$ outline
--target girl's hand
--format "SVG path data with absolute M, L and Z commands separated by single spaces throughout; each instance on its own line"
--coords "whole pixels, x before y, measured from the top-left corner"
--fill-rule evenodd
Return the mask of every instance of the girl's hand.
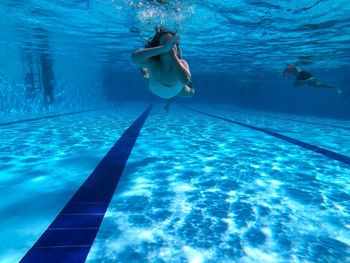
M 171 55 L 175 57 L 177 57 L 177 50 L 175 46 L 173 47 L 172 47 L 171 51 Z
M 165 52 L 167 52 L 171 51 L 178 41 L 179 41 L 180 37 L 178 36 L 174 36 L 170 38 L 163 46 Z

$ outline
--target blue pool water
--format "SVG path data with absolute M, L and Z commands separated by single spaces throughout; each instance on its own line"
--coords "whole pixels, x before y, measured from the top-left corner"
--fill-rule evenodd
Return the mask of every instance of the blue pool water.
M 0 262 L 12 263 L 153 262 L 350 262 L 350 5 L 348 0 L 258 0 L 0 0 Z M 152 94 L 138 66 L 132 63 L 131 53 L 142 48 L 155 33 L 155 27 L 164 27 L 177 33 L 183 59 L 189 64 L 195 95 L 191 98 L 175 98 L 167 112 L 164 108 L 166 101 Z M 295 76 L 284 76 L 283 72 L 291 63 L 312 74 L 318 82 L 335 86 L 294 86 Z
M 160 104 L 156 104 L 147 119 L 136 142 L 88 257 L 86 262 L 230 262 L 234 261 L 251 262 L 347 262 L 350 255 L 350 212 L 349 163 L 341 162 L 258 131 L 236 125 L 220 119 L 206 116 L 191 110 L 197 110 L 233 120 L 268 129 L 316 146 L 345 155 L 349 155 L 349 130 L 326 127 L 333 124 L 350 129 L 350 122 L 309 117 L 302 119 L 298 116 L 289 116 L 264 112 L 266 117 L 257 118 L 261 112 L 246 111 L 227 105 L 211 106 L 196 104 L 177 105 L 167 115 Z M 1 141 L 1 196 L 5 197 L 0 205 L 2 227 L 0 248 L 1 262 L 17 262 L 37 240 L 119 137 L 146 108 L 147 104 L 123 103 L 112 108 L 26 123 L 4 126 Z M 289 119 L 309 121 L 314 124 L 295 123 Z M 331 139 L 325 141 L 324 133 Z M 337 138 L 336 143 L 330 138 Z

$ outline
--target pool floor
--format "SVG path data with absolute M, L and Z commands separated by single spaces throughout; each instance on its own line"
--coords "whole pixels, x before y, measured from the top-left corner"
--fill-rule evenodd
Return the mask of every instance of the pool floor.
M 225 105 L 174 104 L 169 113 L 165 112 L 162 104 L 155 104 L 142 127 L 105 215 L 87 257 L 87 262 L 345 262 L 350 261 L 350 122 L 312 117 L 292 116 L 284 114 L 255 112 Z M 4 198 L 0 204 L 0 262 L 18 262 L 29 251 L 116 142 L 134 122 L 149 106 L 145 103 L 125 103 L 113 107 L 63 116 L 1 126 L 0 149 L 0 195 Z

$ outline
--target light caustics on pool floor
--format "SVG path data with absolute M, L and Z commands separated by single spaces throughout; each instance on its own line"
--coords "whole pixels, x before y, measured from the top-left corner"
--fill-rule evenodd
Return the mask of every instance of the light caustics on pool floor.
M 349 164 L 334 159 L 264 133 L 176 106 L 167 115 L 156 105 L 145 123 L 137 140 L 87 259 L 88 262 L 148 262 L 202 262 L 263 261 L 268 262 L 305 261 L 345 261 L 349 259 L 350 247 L 350 211 Z M 136 107 L 123 106 L 113 111 L 83 113 L 79 118 L 56 119 L 51 125 L 57 128 L 54 134 L 56 138 L 46 160 L 38 160 L 43 147 L 34 147 L 28 143 L 37 137 L 42 139 L 48 121 L 34 125 L 36 132 L 30 138 L 20 137 L 24 130 L 31 131 L 32 126 L 13 127 L 12 149 L 7 150 L 9 157 L 2 168 L 9 176 L 1 179 L 1 192 L 7 191 L 7 205 L 2 204 L 0 208 L 11 216 L 1 218 L 8 230 L 0 235 L 10 238 L 10 242 L 0 244 L 1 253 L 3 260 L 11 258 L 19 260 L 37 240 L 108 150 L 127 128 L 145 109 L 145 104 Z M 292 133 L 284 135 L 346 156 L 336 144 L 323 145 L 323 135 L 321 131 L 312 137 L 298 138 L 297 126 L 301 130 L 312 125 L 299 123 L 291 129 L 290 124 L 276 119 L 270 128 L 281 132 L 295 129 Z M 254 126 L 261 127 L 254 117 L 244 116 L 228 111 L 193 105 L 191 108 L 223 118 L 227 118 Z M 37 148 L 36 158 L 31 161 L 32 152 L 19 161 L 20 150 L 16 148 L 16 143 L 33 151 Z M 73 139 L 68 136 L 75 126 L 74 121 L 79 121 L 78 126 L 90 125 L 91 131 L 80 131 Z M 344 140 L 346 131 L 340 131 L 333 128 L 334 137 Z M 31 202 L 41 210 L 22 209 Z M 46 193 L 34 193 L 38 186 L 46 186 Z M 23 170 L 31 166 L 33 171 L 23 175 Z M 23 166 L 21 172 L 14 167 L 21 162 Z M 37 204 L 44 196 L 48 199 L 44 204 Z M 79 144 L 79 138 L 85 138 L 85 143 Z M 74 139 L 80 148 L 74 149 Z M 54 207 L 44 211 L 55 201 Z M 41 172 L 41 176 L 36 176 L 36 171 Z M 93 160 L 87 165 L 85 160 Z M 15 198 L 11 192 L 19 194 Z M 89 124 L 94 118 L 98 121 Z M 63 129 L 66 136 L 60 135 Z M 63 136 L 68 143 L 63 143 Z M 17 238 L 12 235 L 20 233 Z M 92 151 L 103 148 L 97 152 Z

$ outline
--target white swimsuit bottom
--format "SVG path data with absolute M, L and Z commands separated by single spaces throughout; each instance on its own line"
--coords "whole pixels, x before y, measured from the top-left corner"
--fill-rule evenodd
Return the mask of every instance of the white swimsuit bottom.
M 179 80 L 174 86 L 167 86 L 160 83 L 149 83 L 149 88 L 151 92 L 158 96 L 162 98 L 167 99 L 171 98 L 179 94 L 182 90 L 184 86 Z

